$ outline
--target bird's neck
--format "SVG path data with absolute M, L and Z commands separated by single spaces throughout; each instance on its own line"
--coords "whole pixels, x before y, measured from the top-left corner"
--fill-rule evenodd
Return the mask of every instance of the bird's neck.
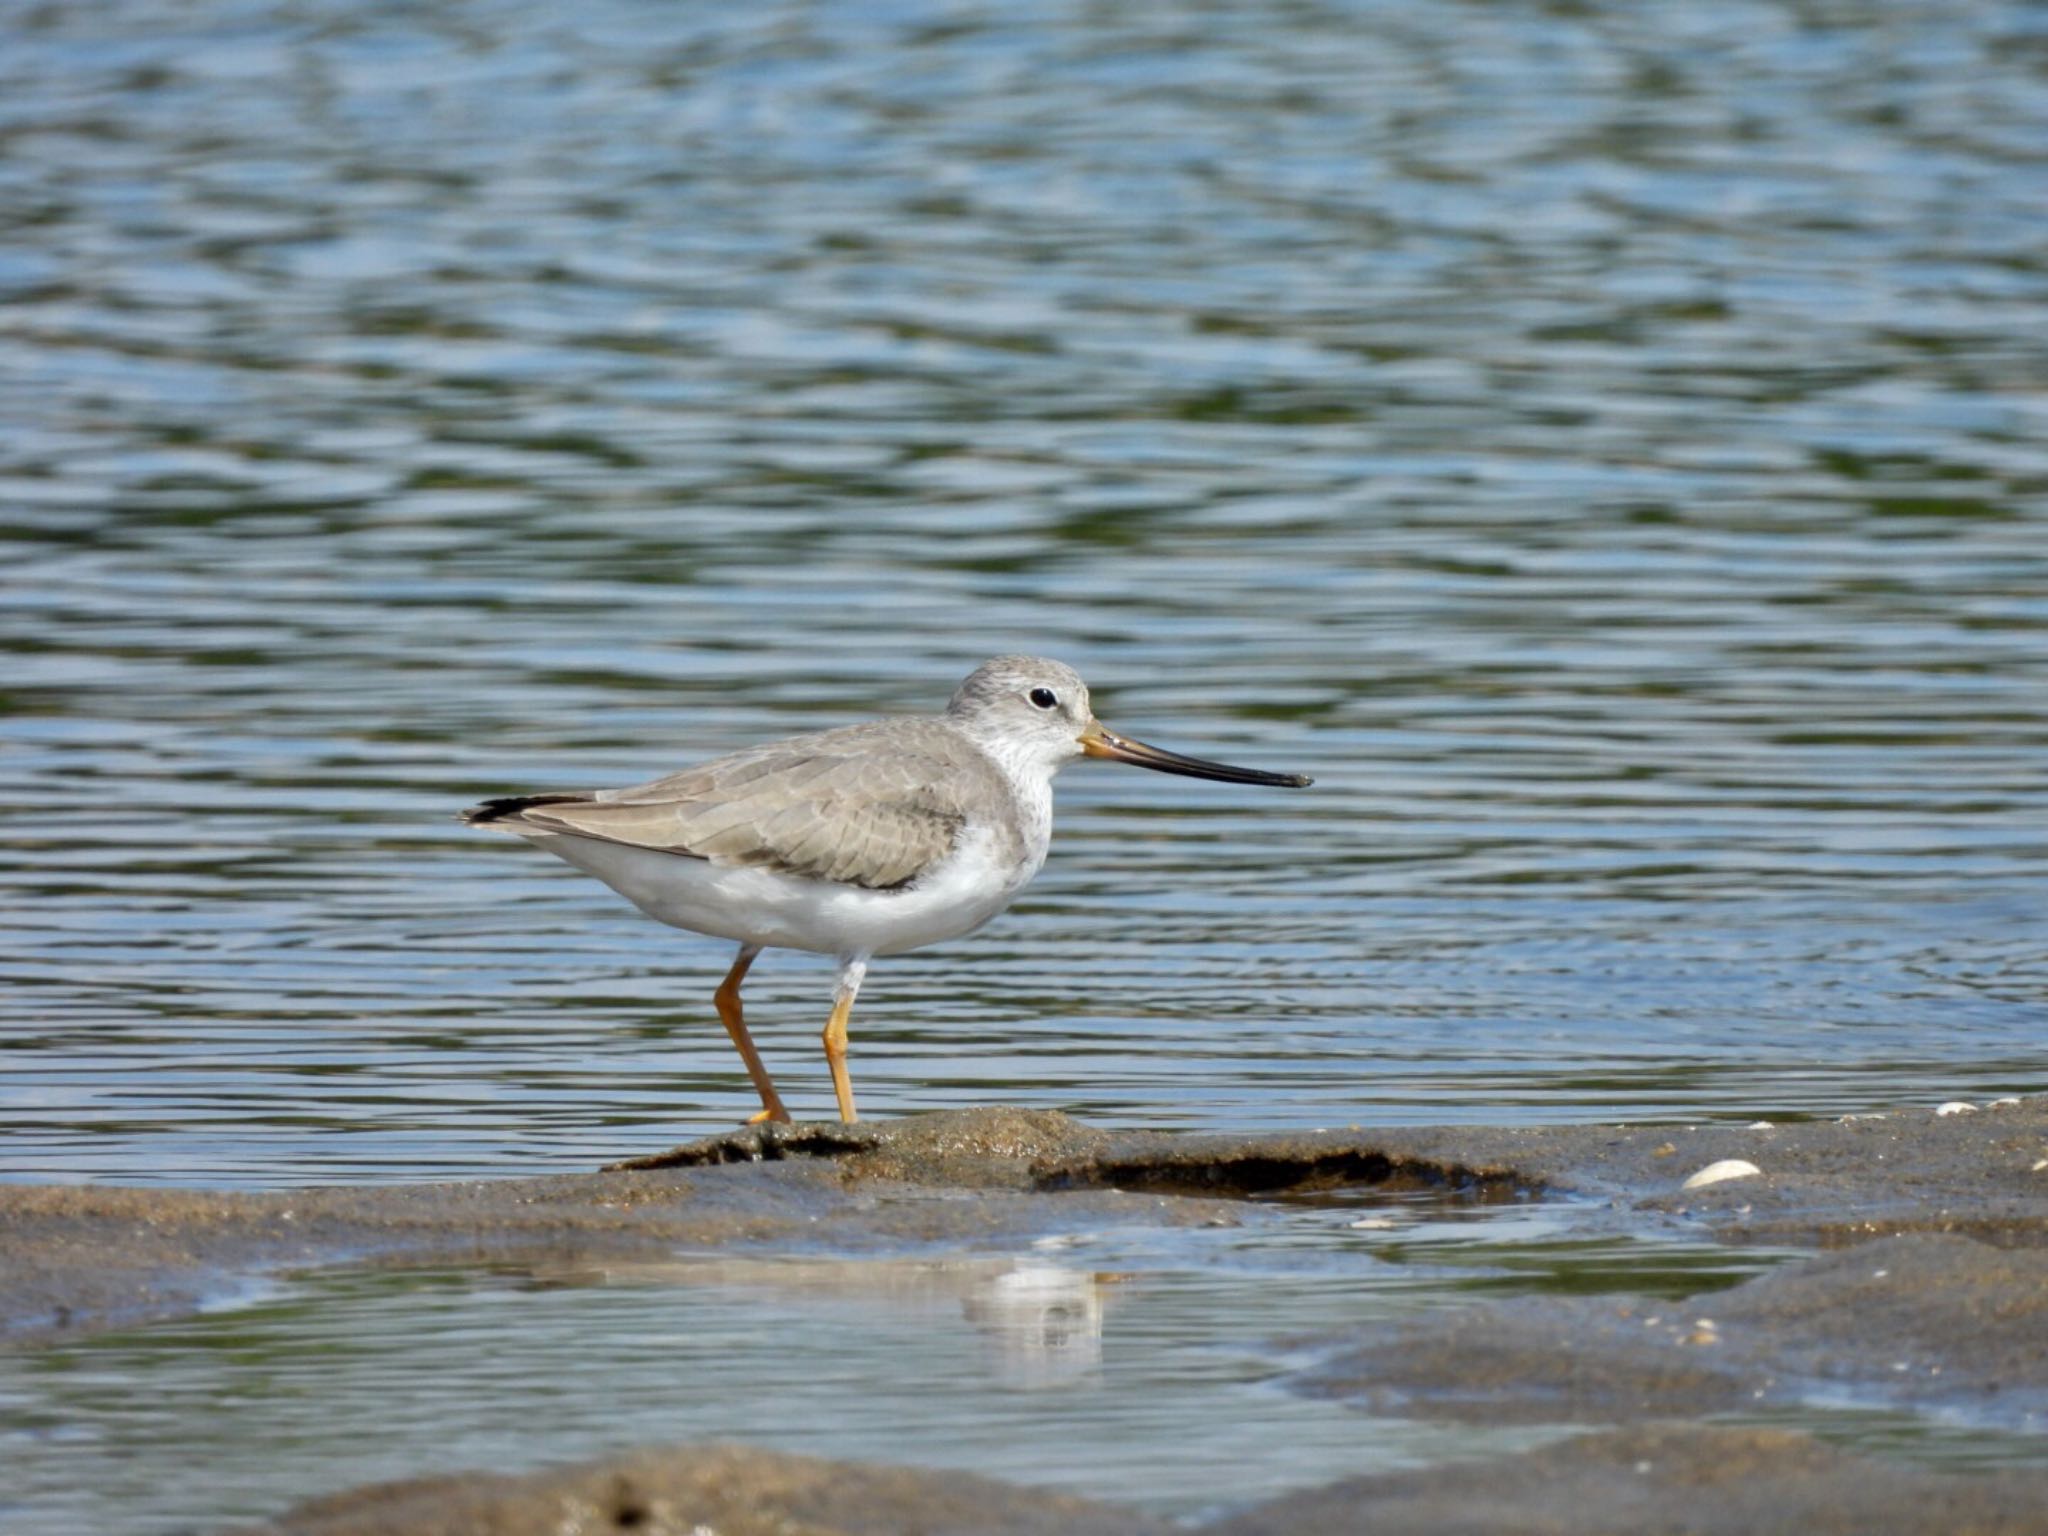
M 1038 860 L 1042 860 L 1051 834 L 1053 807 L 1052 781 L 1062 762 L 1050 759 L 1034 743 L 1020 742 L 1013 737 L 969 732 L 970 739 L 998 770 L 1009 785 L 1017 815 L 1018 827 L 1028 851 Z

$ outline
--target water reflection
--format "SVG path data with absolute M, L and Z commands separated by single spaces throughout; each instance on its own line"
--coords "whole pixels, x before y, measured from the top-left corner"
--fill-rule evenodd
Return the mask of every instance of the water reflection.
M 532 1271 L 536 1285 L 707 1286 L 757 1295 L 767 1307 L 810 1306 L 867 1316 L 880 1311 L 912 1321 L 966 1320 L 980 1339 L 986 1378 L 1004 1386 L 1023 1390 L 1100 1385 L 1104 1314 L 1114 1288 L 1130 1276 L 1081 1270 L 1034 1256 L 854 1260 L 841 1257 L 754 1259 L 724 1257 L 611 1263 L 600 1270 Z
M 1106 1276 L 1084 1274 L 1040 1260 L 1023 1262 L 990 1277 L 965 1297 L 963 1315 L 977 1328 L 1002 1379 L 1024 1388 L 1046 1388 L 1099 1380 L 1102 1364 L 1103 1314 L 1109 1292 Z

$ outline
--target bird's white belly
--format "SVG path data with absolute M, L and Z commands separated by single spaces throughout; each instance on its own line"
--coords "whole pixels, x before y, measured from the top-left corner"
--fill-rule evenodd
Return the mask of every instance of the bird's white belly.
M 650 916 L 677 927 L 738 942 L 840 955 L 889 955 L 970 933 L 1008 906 L 1044 863 L 1044 845 L 1023 865 L 993 858 L 991 837 L 970 833 L 952 853 L 909 888 L 883 891 L 782 874 L 767 869 L 718 865 L 702 859 L 563 834 L 528 834 L 535 843 L 610 885 Z

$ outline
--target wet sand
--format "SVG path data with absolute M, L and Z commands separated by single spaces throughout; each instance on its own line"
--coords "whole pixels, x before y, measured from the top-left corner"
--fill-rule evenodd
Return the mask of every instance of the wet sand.
M 678 1250 L 759 1253 L 800 1248 L 889 1255 L 921 1244 L 1016 1242 L 1097 1219 L 1195 1224 L 1231 1218 L 1232 1203 L 1097 1189 L 1057 1198 L 1035 1189 L 1028 1162 L 1078 1145 L 1086 1133 L 1062 1115 L 992 1110 L 905 1121 L 851 1138 L 841 1126 L 802 1127 L 796 1137 L 812 1155 L 738 1159 L 724 1166 L 708 1150 L 695 1164 L 498 1181 L 323 1188 L 256 1194 L 158 1188 L 0 1185 L 0 1338 L 36 1340 L 178 1315 L 237 1292 L 254 1276 L 346 1264 L 533 1264 L 554 1268 L 670 1256 Z
M 0 1186 L 0 1317 L 16 1347 L 188 1311 L 267 1274 L 330 1266 L 517 1262 L 569 1267 L 694 1251 L 896 1253 L 925 1245 L 1022 1243 L 1105 1219 L 1191 1224 L 1233 1221 L 1246 1195 L 1362 1187 L 1457 1190 L 1467 1198 L 1554 1199 L 1587 1231 L 1673 1230 L 1813 1249 L 1813 1256 L 1695 1300 L 1541 1296 L 1495 1300 L 1321 1342 L 1323 1363 L 1293 1381 L 1296 1391 L 1389 1414 L 1485 1424 L 1568 1423 L 1594 1432 L 1518 1457 L 1348 1482 L 1293 1496 L 1209 1528 L 1221 1534 L 1304 1529 L 1399 1531 L 2041 1530 L 2048 1471 L 1947 1474 L 1829 1449 L 1800 1433 L 1698 1422 L 1829 1394 L 1838 1401 L 1953 1416 L 2022 1434 L 2048 1430 L 2048 1098 L 1947 1115 L 1925 1108 L 1839 1122 L 1771 1126 L 1356 1129 L 1251 1137 L 1103 1134 L 1057 1114 L 995 1109 L 867 1125 L 762 1127 L 635 1159 L 600 1173 L 512 1181 L 246 1194 L 100 1187 Z M 992 1531 L 1164 1529 L 1144 1515 L 946 1474 L 857 1468 L 745 1450 L 683 1447 L 517 1478 L 486 1471 L 325 1499 L 279 1518 L 272 1531 L 554 1531 L 572 1505 L 587 1530 Z M 1730 1159 L 1754 1164 L 1757 1174 L 1687 1190 L 1688 1177 Z
M 1192 1528 L 1159 1521 L 1138 1511 L 957 1474 L 873 1467 L 732 1447 L 648 1451 L 527 1476 L 476 1475 L 392 1484 L 313 1501 L 273 1523 L 245 1528 L 233 1536 L 549 1536 L 565 1531 L 668 1536 L 872 1536 L 1059 1536 L 1293 1536 L 1301 1531 L 1363 1536 L 1854 1536 L 1869 1532 L 1968 1532 L 1975 1536 L 2039 1536 L 2048 1474 L 2008 1472 L 1962 1478 L 1837 1451 L 1800 1434 L 1771 1430 L 1654 1425 L 1585 1436 L 1525 1455 L 1341 1482 L 1265 1504 L 1226 1520 Z

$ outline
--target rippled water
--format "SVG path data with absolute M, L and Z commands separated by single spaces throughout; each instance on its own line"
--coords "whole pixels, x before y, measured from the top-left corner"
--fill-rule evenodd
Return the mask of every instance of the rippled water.
M 1006 1100 L 1161 1127 L 1779 1115 L 2048 1088 L 2048 218 L 2048 26 L 2024 3 L 941 5 L 129 2 L 0 13 L 0 1176 L 264 1185 L 570 1169 L 728 1125 L 754 1103 L 708 1006 L 726 949 L 660 929 L 564 865 L 449 819 L 481 793 L 627 782 L 777 733 L 936 705 L 981 656 L 1028 648 L 1080 665 L 1113 726 L 1189 750 L 1317 775 L 1307 795 L 1262 794 L 1090 765 L 1067 775 L 1053 861 L 1019 908 L 976 937 L 875 966 L 854 1021 L 855 1080 L 870 1114 Z M 806 1281 L 804 1266 L 639 1277 L 318 1277 L 233 1313 L 0 1361 L 12 1514 L 113 1530 L 270 1511 L 315 1486 L 715 1433 L 834 1455 L 930 1459 L 1184 1511 L 1471 1447 L 1456 1435 L 1358 1419 L 1272 1391 L 1278 1338 L 1473 1288 L 1329 1247 L 1310 1215 L 1302 1244 L 1225 1261 L 1119 1238 L 1052 1257 L 945 1255 Z M 775 955 L 748 985 L 756 1032 L 799 1114 L 827 1113 L 821 961 Z M 1639 1252 L 1516 1260 L 1491 1227 L 1488 1286 L 1692 1287 Z M 1050 1297 L 1080 1322 L 1047 1347 L 1031 1308 Z M 706 1409 L 701 1380 L 757 1384 Z
M 1188 749 L 1317 775 L 1307 795 L 1262 794 L 1089 765 L 1066 777 L 1053 861 L 1019 908 L 977 937 L 875 966 L 854 1021 L 855 1080 L 870 1113 L 1008 1100 L 1148 1127 L 1785 1114 L 2048 1087 L 2048 402 L 2042 13 L 2022 4 L 972 6 L 133 4 L 10 8 L 0 49 L 0 883 L 0 1166 L 8 1176 L 267 1184 L 567 1168 L 728 1125 L 754 1102 L 708 1005 L 727 951 L 659 928 L 565 865 L 449 820 L 480 793 L 629 781 L 776 733 L 935 705 L 984 654 L 1031 648 L 1080 665 L 1115 727 Z M 821 963 L 770 955 L 748 988 L 758 1035 L 799 1115 L 827 1111 Z

